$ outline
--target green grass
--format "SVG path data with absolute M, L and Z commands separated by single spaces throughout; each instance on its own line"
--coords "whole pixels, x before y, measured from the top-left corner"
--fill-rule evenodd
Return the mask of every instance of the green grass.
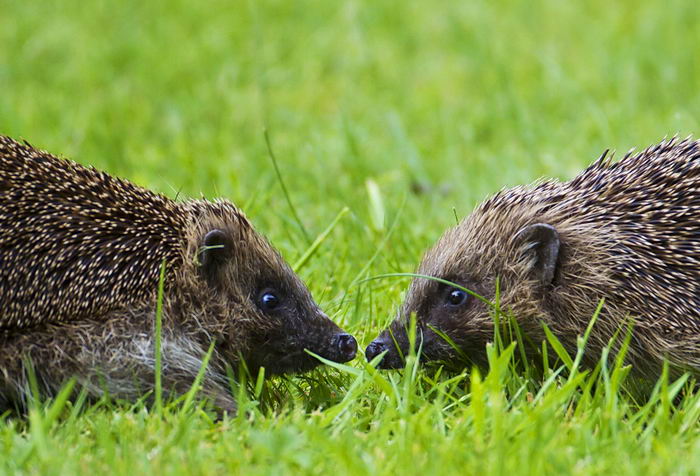
M 413 272 L 424 248 L 490 192 L 545 176 L 569 178 L 609 147 L 621 152 L 655 143 L 664 136 L 700 131 L 699 7 L 692 1 L 410 1 L 140 1 L 106 2 L 0 0 L 0 132 L 109 171 L 171 196 L 224 196 L 235 201 L 298 269 L 322 307 L 364 345 L 391 320 L 407 281 L 399 278 L 363 281 L 372 275 Z M 663 381 L 650 396 L 635 400 L 621 386 L 624 367 L 602 368 L 593 375 L 553 370 L 538 380 L 509 365 L 512 348 L 491 354 L 491 370 L 485 375 L 454 374 L 411 366 L 403 372 L 378 372 L 358 360 L 345 369 L 326 368 L 304 376 L 250 383 L 237 389 L 242 410 L 239 415 L 216 423 L 198 405 L 183 411 L 166 404 L 161 415 L 142 405 L 68 403 L 65 394 L 22 419 L 6 419 L 0 423 L 0 471 L 60 474 L 144 473 L 247 474 L 561 474 L 693 474 L 700 468 L 700 396 L 683 396 L 683 384 Z M 280 185 L 271 150 L 289 195 Z

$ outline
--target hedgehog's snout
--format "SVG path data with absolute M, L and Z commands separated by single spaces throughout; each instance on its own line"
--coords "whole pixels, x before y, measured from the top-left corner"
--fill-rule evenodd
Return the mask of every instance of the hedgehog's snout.
M 366 349 L 365 354 L 368 361 L 372 360 L 383 352 L 387 350 L 385 343 L 380 340 L 381 339 L 376 339 L 369 344 Z
M 355 358 L 357 350 L 357 341 L 353 336 L 347 333 L 338 333 L 333 338 L 333 347 L 336 351 L 338 357 L 337 362 L 348 362 Z
M 388 336 L 380 335 L 368 345 L 365 351 L 365 355 L 368 361 L 371 361 L 382 353 L 386 352 L 382 359 L 378 362 L 377 367 L 381 369 L 396 369 L 404 367 L 404 363 L 395 346 Z

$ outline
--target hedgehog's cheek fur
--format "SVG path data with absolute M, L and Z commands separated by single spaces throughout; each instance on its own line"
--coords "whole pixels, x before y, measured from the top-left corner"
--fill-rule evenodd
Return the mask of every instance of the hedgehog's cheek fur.
M 462 368 L 470 365 L 485 366 L 485 345 L 493 340 L 493 320 L 485 304 L 479 303 L 451 320 L 442 319 L 439 324 L 433 315 L 418 316 L 415 331 L 415 350 L 421 362 L 438 362 Z M 369 361 L 382 352 L 386 352 L 378 364 L 378 368 L 387 369 L 404 368 L 406 356 L 410 353 L 409 330 L 409 320 L 403 317 L 397 319 L 371 343 L 367 350 L 367 357 Z
M 336 337 L 345 332 L 319 310 L 309 317 L 302 319 L 295 317 L 288 319 L 280 319 L 275 326 L 267 326 L 264 331 L 251 336 L 252 342 L 244 358 L 247 366 L 254 376 L 263 366 L 267 375 L 277 375 L 287 373 L 298 373 L 307 371 L 321 365 L 321 361 L 309 353 L 310 352 L 326 359 L 337 362 L 344 362 L 348 360 L 338 353 Z
M 405 366 L 406 358 L 409 354 L 410 343 L 406 329 L 402 327 L 394 329 L 390 327 L 379 335 L 370 345 L 366 351 L 368 360 L 372 361 L 375 357 L 384 353 L 384 357 L 376 364 L 379 369 L 399 369 Z M 466 360 L 461 358 L 464 352 L 453 348 L 451 344 L 432 330 L 419 327 L 416 331 L 416 339 L 415 344 L 419 359 L 423 363 L 436 361 L 447 362 L 451 364 L 462 363 Z

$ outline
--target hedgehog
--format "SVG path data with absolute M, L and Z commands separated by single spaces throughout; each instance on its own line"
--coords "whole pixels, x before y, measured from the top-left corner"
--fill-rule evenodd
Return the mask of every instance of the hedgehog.
M 645 380 L 658 376 L 666 361 L 675 372 L 700 372 L 700 142 L 689 139 L 681 140 L 673 138 L 635 154 L 631 152 L 615 163 L 608 151 L 570 182 L 541 181 L 532 185 L 505 189 L 488 199 L 452 229 L 448 230 L 424 257 L 393 323 L 365 348 L 369 360 L 385 353 L 379 364 L 381 368 L 400 368 L 410 345 L 406 330 L 414 314 L 421 361 L 438 361 L 453 367 L 486 366 L 486 345 L 495 339 L 494 305 L 498 302 L 501 317 L 512 317 L 522 333 L 528 360 L 546 339 L 545 324 L 572 356 L 577 350 L 577 341 L 596 315 L 584 352 L 584 367 L 597 365 L 606 346 L 616 355 L 625 339 L 629 339 L 625 357 L 637 376 Z
M 32 370 L 42 396 L 53 396 L 72 378 L 94 399 L 106 394 L 131 401 L 153 393 L 155 382 L 155 323 L 159 304 L 162 323 L 162 389 L 167 398 L 190 390 L 211 345 L 211 355 L 200 390 L 221 411 L 235 412 L 236 405 L 230 391 L 229 371 L 244 367 L 254 375 L 263 367 L 266 375 L 308 371 L 321 363 L 306 350 L 332 361 L 347 362 L 356 356 L 356 339 L 341 329 L 318 307 L 306 286 L 268 241 L 257 232 L 241 210 L 228 201 L 187 200 L 176 201 L 102 172 L 0 136 L 0 381 L 0 403 L 7 407 L 27 404 Z

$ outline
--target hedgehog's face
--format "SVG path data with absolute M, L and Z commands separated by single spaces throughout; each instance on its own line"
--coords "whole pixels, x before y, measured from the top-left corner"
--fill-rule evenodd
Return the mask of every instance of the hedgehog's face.
M 489 313 L 489 305 L 485 297 L 492 294 L 490 285 L 478 278 L 439 273 L 427 273 L 441 280 L 437 281 L 426 278 L 415 278 L 397 317 L 388 328 L 369 344 L 366 350 L 366 356 L 369 361 L 386 350 L 385 355 L 379 363 L 381 369 L 403 368 L 405 357 L 409 351 L 409 335 L 412 331 L 411 326 L 415 325 L 415 345 L 420 354 L 421 361 L 440 361 L 451 364 L 464 365 L 470 360 L 480 363 L 481 353 L 474 350 L 483 349 L 492 334 L 492 320 Z M 414 324 L 410 316 L 415 316 Z
M 320 310 L 306 287 L 274 248 L 263 238 L 251 229 L 244 234 L 228 233 L 218 229 L 206 233 L 200 259 L 202 274 L 223 302 L 229 322 L 223 333 L 224 348 L 228 341 L 231 352 L 240 352 L 250 370 L 255 373 L 261 367 L 265 367 L 267 375 L 310 370 L 320 364 L 319 360 L 308 354 L 307 350 L 335 362 L 345 362 L 354 359 L 357 347 L 355 339 L 337 326 Z M 230 355 L 234 361 L 238 356 Z
M 536 224 L 522 228 L 510 238 L 508 244 L 499 249 L 502 258 L 490 259 L 455 241 L 455 232 L 449 233 L 425 256 L 418 274 L 439 279 L 414 278 L 398 316 L 391 325 L 369 344 L 366 350 L 368 361 L 386 351 L 379 364 L 379 368 L 402 368 L 409 349 L 410 316 L 415 315 L 415 345 L 422 361 L 440 361 L 462 367 L 470 363 L 482 366 L 486 363 L 485 345 L 493 339 L 493 302 L 496 292 L 497 278 L 506 278 L 501 284 L 500 304 L 507 306 L 518 301 L 518 295 L 525 288 L 528 293 L 532 286 L 549 285 L 553 279 L 559 247 L 559 239 L 556 231 L 550 225 Z

